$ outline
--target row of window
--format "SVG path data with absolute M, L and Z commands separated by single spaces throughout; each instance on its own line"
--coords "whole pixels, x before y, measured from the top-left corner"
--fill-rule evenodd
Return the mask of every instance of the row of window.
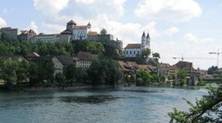
M 139 51 L 125 51 L 125 54 L 131 54 L 129 55 L 133 54 L 136 55 L 134 54 L 139 54 L 141 52 Z

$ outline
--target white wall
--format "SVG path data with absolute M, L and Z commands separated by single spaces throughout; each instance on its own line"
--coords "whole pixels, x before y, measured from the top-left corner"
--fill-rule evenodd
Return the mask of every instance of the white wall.
M 141 49 L 125 49 L 124 52 L 124 56 L 127 57 L 135 57 L 140 54 L 141 54 Z
M 74 28 L 73 31 L 72 40 L 83 40 L 87 39 L 87 28 L 79 28 L 81 29 L 78 28 Z

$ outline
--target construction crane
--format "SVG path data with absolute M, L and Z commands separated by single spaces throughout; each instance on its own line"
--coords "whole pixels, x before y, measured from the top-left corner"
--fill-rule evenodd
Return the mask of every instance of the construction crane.
M 219 67 L 219 60 L 220 56 L 222 53 L 222 52 L 219 51 L 219 48 L 217 52 L 209 52 L 210 55 L 217 55 L 217 67 Z

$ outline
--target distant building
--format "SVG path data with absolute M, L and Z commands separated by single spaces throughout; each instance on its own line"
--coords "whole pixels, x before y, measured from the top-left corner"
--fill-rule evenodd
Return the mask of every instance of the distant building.
M 165 78 L 165 81 L 168 81 L 169 71 L 170 73 L 170 66 L 171 68 L 170 64 L 162 63 L 160 63 L 158 67 L 158 71 L 160 75 L 161 76 Z M 171 70 L 171 72 L 172 72 L 172 71 Z
M 34 52 L 30 53 L 29 53 L 24 56 L 28 61 L 37 61 L 40 57 L 40 55 L 38 53 Z
M 125 47 L 124 52 L 124 56 L 127 57 L 131 57 L 132 58 L 133 57 L 137 57 L 140 53 L 141 55 L 141 45 L 139 44 L 129 44 Z
M 55 76 L 60 73 L 62 73 L 63 74 L 65 69 L 70 65 L 74 65 L 74 61 L 72 57 L 66 56 L 57 56 L 52 58 L 52 62 L 54 67 L 54 76 Z
M 190 62 L 183 61 L 179 61 L 179 62 L 169 68 L 168 78 L 169 80 L 170 81 L 177 85 L 178 81 L 180 81 L 178 77 L 177 78 L 177 74 L 179 70 L 183 70 L 187 73 L 186 78 L 186 84 L 189 85 L 194 86 L 192 85 L 196 85 L 198 84 L 199 76 L 200 78 L 200 73 L 196 70 L 193 68 L 193 64 Z
M 18 35 L 18 29 L 17 28 L 5 27 L 0 29 L 1 34 L 1 38 L 9 41 L 14 41 L 18 40 L 17 33 Z
M 45 42 L 49 43 L 62 42 L 70 42 L 71 38 L 71 36 L 67 35 L 53 34 L 41 34 L 43 33 L 40 34 L 35 36 L 31 38 L 31 42 L 35 43 L 38 42 Z
M 141 44 L 128 44 L 125 48 L 123 53 L 124 57 L 129 58 L 134 58 L 141 54 L 144 49 L 150 49 L 150 39 L 149 32 L 146 36 L 145 31 L 142 35 L 141 42 Z
M 88 36 L 88 31 L 91 27 L 91 24 L 89 23 L 86 25 L 78 25 L 72 20 L 68 22 L 66 28 L 67 29 L 62 32 L 61 31 L 61 35 L 71 35 L 71 40 L 86 40 Z
M 92 63 L 92 61 L 94 61 L 97 57 L 97 55 L 92 54 L 88 52 L 79 52 L 77 55 L 76 59 L 75 57 L 75 63 L 77 68 L 79 68 L 88 69 Z
M 97 32 L 93 31 L 89 31 L 87 35 L 88 35 L 87 38 L 88 41 L 99 41 L 99 34 Z
M 92 41 L 96 41 L 100 42 L 107 41 L 114 41 L 114 36 L 111 34 L 104 33 L 98 34 L 98 33 L 93 31 L 89 31 L 88 33 L 87 40 Z
M 37 33 L 33 30 L 29 29 L 31 30 L 27 30 L 21 31 L 21 33 L 18 37 L 19 40 L 22 41 L 28 41 L 33 37 L 37 35 Z

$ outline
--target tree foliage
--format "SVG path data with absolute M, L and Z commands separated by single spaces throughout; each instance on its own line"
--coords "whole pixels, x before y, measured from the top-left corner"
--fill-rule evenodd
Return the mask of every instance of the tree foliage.
M 217 72 L 218 71 L 218 67 L 217 66 L 213 66 L 209 68 L 207 72 L 209 73 L 207 74 L 213 74 Z
M 77 52 L 84 51 L 89 52 L 95 54 L 99 54 L 103 53 L 104 49 L 104 45 L 103 47 L 102 43 L 98 42 L 90 41 L 74 41 L 76 42 L 72 42 L 72 46 L 74 50 L 74 53 L 79 53 Z
M 188 101 L 187 102 L 190 106 L 189 112 L 181 111 L 180 111 L 176 109 L 175 108 L 173 112 L 169 113 L 169 115 L 171 118 L 171 123 L 175 122 L 178 123 L 218 123 L 222 122 L 222 86 L 221 86 L 217 88 L 209 88 L 209 94 L 206 96 L 202 97 L 202 99 L 196 101 L 195 105 Z
M 178 69 L 176 73 L 177 79 L 179 83 L 176 84 L 179 84 L 180 86 L 184 86 L 182 85 L 186 84 L 187 71 L 183 69 L 179 69 L 179 71 Z
M 137 71 L 137 76 L 136 74 L 137 78 L 136 76 L 137 80 L 137 85 L 138 85 L 142 86 L 151 84 L 153 82 L 157 82 L 158 80 L 157 74 L 155 73 L 149 72 L 144 70 L 141 70 Z
M 90 67 L 88 71 L 89 78 L 94 86 L 95 85 L 104 84 L 111 85 L 115 85 L 120 79 L 122 74 L 121 73 L 119 68 L 119 64 L 115 61 L 109 58 L 106 58 L 102 57 L 97 60 L 94 61 Z

